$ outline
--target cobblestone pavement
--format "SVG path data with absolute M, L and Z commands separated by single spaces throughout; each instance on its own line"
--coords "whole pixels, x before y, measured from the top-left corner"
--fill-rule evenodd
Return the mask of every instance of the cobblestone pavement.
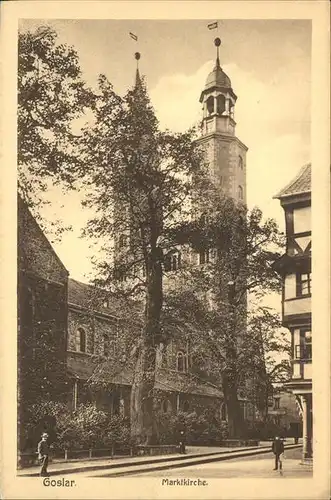
M 131 477 L 148 477 L 183 478 L 183 477 L 204 479 L 205 478 L 250 478 L 277 478 L 281 479 L 288 478 L 312 478 L 312 468 L 308 466 L 300 464 L 302 449 L 286 450 L 282 474 L 278 471 L 272 470 L 274 466 L 274 455 L 269 453 L 243 458 L 235 458 L 224 461 L 197 465 L 196 466 L 143 473 L 135 475 L 131 475 Z

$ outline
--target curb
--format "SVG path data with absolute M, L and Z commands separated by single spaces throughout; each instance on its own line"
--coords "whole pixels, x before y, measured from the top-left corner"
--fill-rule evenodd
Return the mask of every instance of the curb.
M 148 472 L 152 470 L 153 472 L 155 471 L 168 470 L 176 468 L 182 468 L 190 466 L 223 461 L 232 459 L 245 457 L 268 453 L 271 452 L 270 447 L 264 448 L 259 449 L 255 448 L 238 451 L 235 456 L 228 455 L 224 456 L 224 454 L 229 452 L 223 452 L 223 456 L 218 456 L 221 454 L 217 454 L 217 457 L 213 456 L 209 458 L 205 454 L 205 456 L 200 455 L 200 457 L 196 459 L 197 458 L 189 457 L 193 459 L 187 462 L 179 463 L 181 464 L 176 463 L 165 465 L 156 465 L 156 467 L 145 467 L 129 471 L 122 472 L 120 471 L 101 476 L 99 477 L 120 477 Z M 294 449 L 302 447 L 301 445 L 289 445 L 284 449 Z M 228 453 L 234 453 L 233 451 Z
M 270 446 L 266 447 L 255 447 L 237 450 L 235 447 L 233 450 L 207 453 L 203 454 L 181 455 L 170 458 L 166 456 L 156 459 L 152 459 L 142 461 L 113 463 L 99 465 L 95 463 L 91 465 L 83 465 L 78 467 L 74 467 L 50 471 L 51 476 L 56 476 L 84 472 L 101 470 L 109 470 L 129 467 L 150 466 L 147 468 L 139 469 L 139 472 L 151 470 L 151 465 L 156 463 L 156 467 L 152 470 L 160 470 L 188 466 L 192 464 L 198 464 L 225 460 L 237 457 L 246 456 L 265 453 L 270 451 Z M 17 474 L 18 477 L 40 477 L 37 471 L 32 473 L 25 473 Z M 138 472 L 135 468 L 135 470 L 123 472 L 119 471 L 112 474 L 112 476 L 127 475 Z M 298 443 L 297 445 L 287 445 L 284 449 L 293 449 L 303 447 Z M 180 464 L 176 463 L 183 460 L 186 462 Z M 167 466 L 160 464 L 168 462 Z M 173 465 L 169 465 L 169 462 L 175 462 Z

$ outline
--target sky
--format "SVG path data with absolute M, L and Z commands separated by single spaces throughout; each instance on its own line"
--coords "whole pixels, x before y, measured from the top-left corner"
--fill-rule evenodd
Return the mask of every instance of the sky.
M 136 63 L 133 55 L 137 50 L 142 54 L 139 63 L 140 73 L 146 77 L 147 87 L 161 127 L 167 127 L 174 131 L 183 131 L 201 119 L 202 113 L 199 98 L 209 72 L 213 69 L 216 53 L 213 41 L 216 36 L 221 37 L 220 58 L 221 66 L 231 80 L 233 89 L 238 97 L 235 110 L 236 136 L 248 146 L 247 163 L 247 201 L 249 207 L 259 206 L 266 217 L 274 217 L 284 231 L 284 216 L 279 201 L 272 197 L 295 176 L 302 165 L 310 161 L 310 125 L 311 117 L 310 102 L 311 80 L 311 24 L 309 20 L 219 20 L 217 30 L 208 30 L 207 24 L 216 20 L 65 20 L 25 20 L 20 23 L 23 29 L 32 29 L 41 24 L 50 24 L 57 30 L 60 41 L 73 46 L 78 53 L 84 78 L 88 84 L 94 86 L 100 73 L 105 74 L 119 94 L 124 95 L 134 82 Z M 81 209 L 79 192 L 59 198 L 55 192 L 52 196 L 52 211 L 67 224 L 73 226 L 74 230 L 64 235 L 61 242 L 54 242 L 54 248 L 73 278 L 86 281 L 91 271 L 90 257 L 93 253 L 87 242 L 79 238 L 80 230 L 88 218 L 88 213 Z M 138 43 L 130 38 L 129 31 L 138 36 Z

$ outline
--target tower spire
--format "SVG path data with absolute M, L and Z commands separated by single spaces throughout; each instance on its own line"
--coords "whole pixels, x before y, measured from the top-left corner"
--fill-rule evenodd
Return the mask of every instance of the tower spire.
M 218 36 L 216 39 L 215 37 L 214 43 L 216 47 L 217 53 L 215 68 L 213 69 L 219 69 L 221 68 L 220 64 L 219 55 L 219 48 L 221 44 L 221 40 Z

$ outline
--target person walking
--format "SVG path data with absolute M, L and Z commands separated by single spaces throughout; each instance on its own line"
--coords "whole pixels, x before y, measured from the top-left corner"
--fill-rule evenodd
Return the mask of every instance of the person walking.
M 44 477 L 49 475 L 47 471 L 49 456 L 49 446 L 47 441 L 48 439 L 48 433 L 44 432 L 41 437 L 41 441 L 39 441 L 38 446 L 38 457 L 41 463 L 41 467 L 40 476 Z
M 279 436 L 276 436 L 272 444 L 272 452 L 274 453 L 275 457 L 275 466 L 273 470 L 278 470 L 278 464 L 281 471 L 282 469 L 282 465 L 281 454 L 284 453 L 284 444 L 282 440 L 281 440 Z
M 179 436 L 179 450 L 181 454 L 185 454 L 186 453 L 185 444 L 185 434 L 183 430 L 181 430 Z

